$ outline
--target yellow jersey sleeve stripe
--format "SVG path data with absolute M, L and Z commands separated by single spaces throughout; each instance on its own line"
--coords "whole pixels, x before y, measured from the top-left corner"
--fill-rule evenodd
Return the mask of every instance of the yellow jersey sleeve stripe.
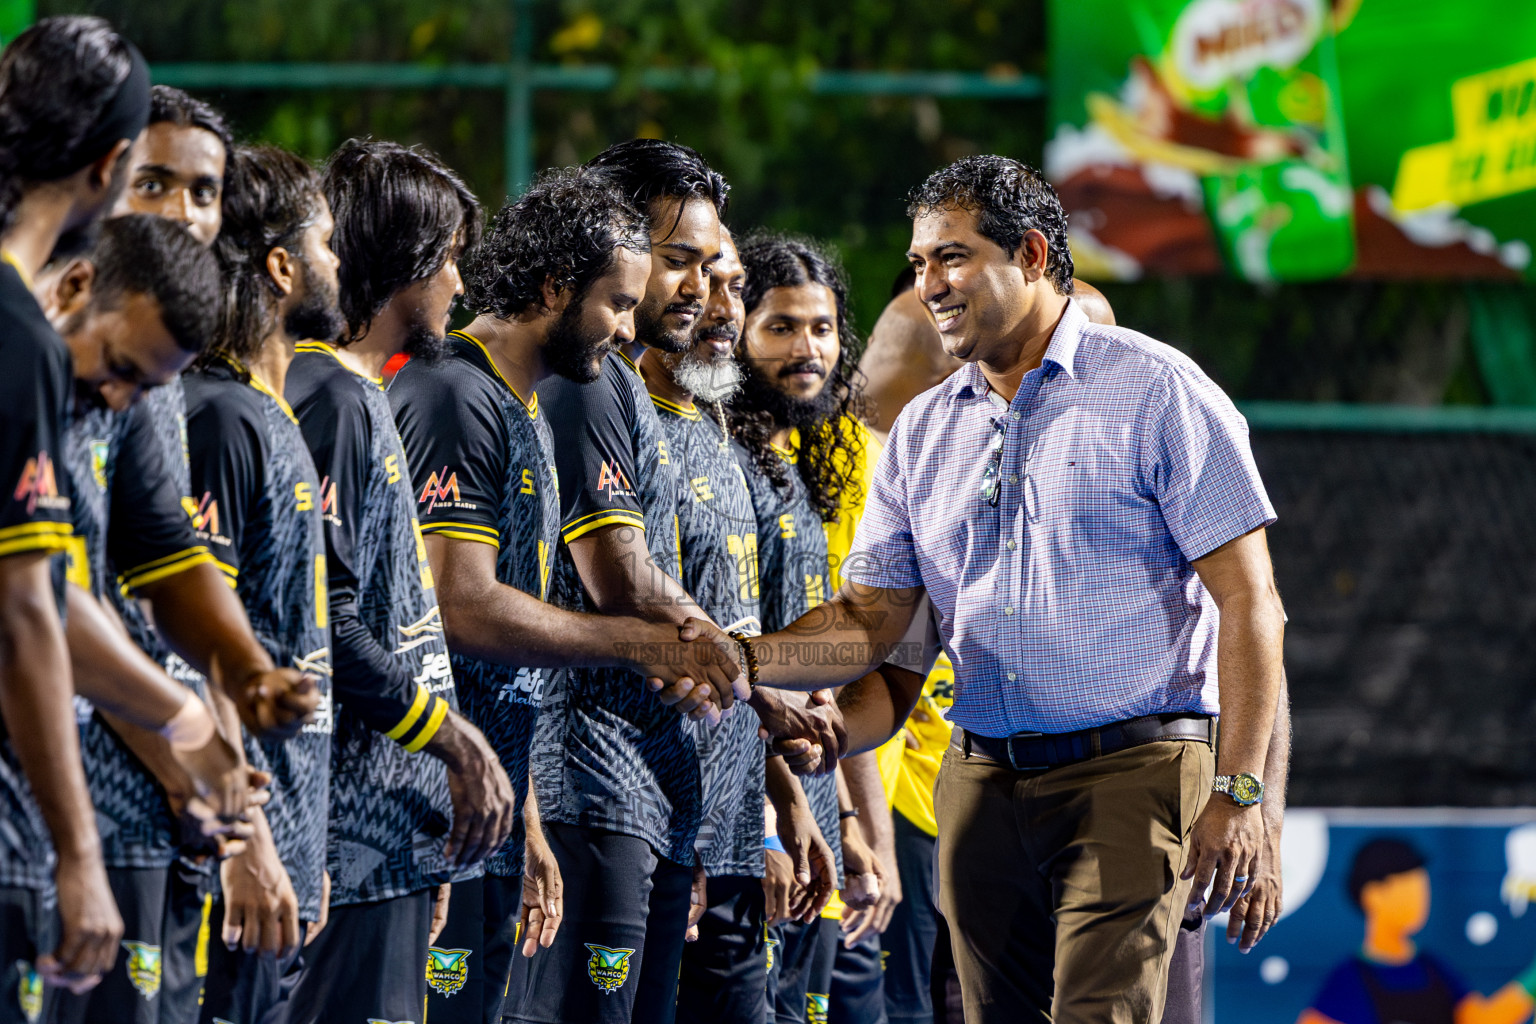
M 477 532 L 482 533 L 491 538 L 499 540 L 499 533 L 497 529 L 478 524 L 455 521 L 437 520 L 430 523 L 421 524 L 422 533 L 442 532 L 449 529 L 464 532 Z
M 0 541 L 7 540 L 22 536 L 47 535 L 63 536 L 67 537 L 73 534 L 72 525 L 68 522 L 46 521 L 38 521 L 16 524 L 8 527 L 0 528 Z
M 120 576 L 129 577 L 167 565 L 196 553 L 211 554 L 205 545 L 195 545 L 176 552 L 138 565 L 120 574 Z
M 561 538 L 568 543 L 606 526 L 618 524 L 634 526 L 644 531 L 644 518 L 628 511 L 614 511 L 600 514 L 596 517 L 587 517 L 572 524 L 562 530 Z
M 426 708 L 430 699 L 430 695 L 424 686 L 418 684 L 417 692 L 413 702 L 403 718 L 390 730 L 386 733 L 386 737 L 393 741 L 397 741 L 407 734 L 414 726 Z
M 413 753 L 420 751 L 435 735 L 446 716 L 448 709 L 447 703 L 441 699 L 435 698 L 435 706 L 428 721 L 416 738 L 404 746 L 404 750 Z
M 236 567 L 230 565 L 214 557 L 212 557 L 213 562 L 220 571 L 224 573 L 229 583 L 233 587 L 238 579 L 239 571 Z
M 499 550 L 499 539 L 482 534 L 463 532 L 458 530 L 445 528 L 436 530 L 423 530 L 424 534 L 446 537 L 452 539 L 483 543 Z
M 157 565 L 141 567 L 120 575 L 120 582 L 125 590 L 133 590 L 176 575 L 191 569 L 196 566 L 213 562 L 213 556 L 206 548 L 198 547 L 182 552 L 176 560 Z
M 24 536 L 8 540 L 0 540 L 0 557 L 29 553 L 39 553 L 53 555 L 68 549 L 70 540 L 69 535 L 43 534 L 39 535 Z

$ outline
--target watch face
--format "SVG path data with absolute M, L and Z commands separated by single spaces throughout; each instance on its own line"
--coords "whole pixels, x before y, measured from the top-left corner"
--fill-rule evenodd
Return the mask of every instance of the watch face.
M 1233 778 L 1231 793 L 1232 797 L 1240 804 L 1251 804 L 1258 801 L 1262 795 L 1262 786 L 1257 779 L 1247 774 L 1241 774 Z

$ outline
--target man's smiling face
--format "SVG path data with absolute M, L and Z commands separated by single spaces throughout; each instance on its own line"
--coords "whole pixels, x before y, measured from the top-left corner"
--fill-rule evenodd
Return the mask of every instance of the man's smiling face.
M 914 288 L 939 331 L 945 352 L 965 361 L 988 361 L 1000 342 L 1015 337 L 1032 309 L 1031 286 L 1024 269 L 1026 246 L 1011 256 L 979 231 L 976 212 L 964 208 L 932 210 L 914 219 L 912 244 L 907 255 L 917 275 Z

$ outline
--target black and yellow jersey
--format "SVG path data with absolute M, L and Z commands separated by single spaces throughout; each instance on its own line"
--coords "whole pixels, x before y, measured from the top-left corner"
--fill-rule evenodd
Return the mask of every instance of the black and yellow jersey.
M 6 253 L 0 265 L 0 395 L 0 558 L 25 555 L 62 556 L 73 533 L 71 485 L 63 463 L 66 411 L 72 388 L 71 360 L 62 339 L 50 327 L 16 264 Z M 53 852 L 48 833 L 24 775 L 6 737 L 0 742 L 0 886 L 51 892 L 53 887 Z M 0 738 L 8 736 L 0 723 Z
M 301 342 L 286 377 L 285 396 L 293 407 L 320 479 L 318 498 L 326 542 L 333 692 L 335 701 L 328 864 L 332 880 L 331 903 L 345 905 L 396 898 L 453 880 L 453 870 L 442 855 L 453 815 L 444 764 L 422 751 L 456 703 L 453 676 L 431 572 L 414 509 L 414 486 L 382 381 L 361 376 L 342 364 L 329 344 Z
M 235 363 L 214 365 L 185 375 L 191 487 L 197 509 L 193 525 L 242 601 L 254 633 L 278 665 L 308 671 L 318 677 L 321 703 L 312 723 L 287 741 L 245 741 L 251 766 L 272 772 L 271 799 L 265 809 L 278 851 L 295 888 L 302 920 L 317 920 L 326 853 L 332 721 L 326 556 L 322 529 L 320 481 L 298 423 L 287 403 Z
M 692 406 L 682 406 L 653 395 L 652 400 L 681 474 L 680 537 L 681 583 L 708 616 L 723 628 L 753 635 L 760 633 L 757 528 L 750 492 L 726 431 L 719 422 Z M 743 704 L 719 724 L 693 723 L 701 766 L 705 808 L 695 848 L 709 876 L 742 875 L 760 877 L 764 869 L 764 782 L 765 746 L 758 734 L 760 723 L 754 710 Z
M 75 495 L 75 536 L 69 559 L 69 578 L 96 597 L 114 603 L 135 641 L 158 661 L 162 647 L 133 596 L 134 588 L 212 561 L 207 548 L 198 541 L 183 501 L 185 468 L 179 446 L 175 452 L 178 465 L 167 467 L 154 407 L 141 402 L 122 414 L 95 407 L 72 416 L 67 435 L 67 460 Z M 107 866 L 123 868 L 165 868 L 175 858 L 177 828 L 164 794 L 149 772 L 84 698 L 77 697 L 82 754 Z M 192 672 L 182 680 L 190 685 L 202 679 Z
M 797 454 L 791 449 L 774 449 L 789 466 L 787 487 L 777 488 L 771 479 L 757 470 L 749 453 L 738 445 L 735 450 L 751 491 L 756 518 L 759 573 L 761 582 L 760 603 L 763 631 L 770 634 L 781 630 L 832 597 L 827 542 L 822 520 L 811 504 L 805 484 L 796 468 Z M 834 852 L 839 887 L 842 883 L 842 858 L 836 774 L 828 774 L 799 778 L 819 829 Z
M 535 394 L 525 401 L 497 370 L 478 339 L 454 331 L 447 356 L 434 364 L 412 359 L 393 380 L 387 393 L 412 474 L 414 508 L 424 534 L 489 545 L 497 550 L 496 571 L 499 582 L 545 600 L 549 599 L 559 537 L 559 505 L 550 435 Z M 499 876 L 521 875 L 524 845 L 522 809 L 527 790 L 529 747 L 549 671 L 455 655 L 451 659 L 463 713 L 486 735 L 515 788 L 516 824 L 506 843 L 486 863 L 486 871 Z
M 702 814 L 702 790 L 696 745 L 691 726 L 675 711 L 660 704 L 637 674 L 624 669 L 571 669 L 555 674 L 547 690 L 532 749 L 532 765 L 540 810 L 545 820 L 602 829 L 645 839 L 663 858 L 691 866 Z M 636 365 L 616 352 L 605 359 L 599 381 L 583 385 L 554 377 L 540 386 L 540 397 L 554 433 L 565 545 L 603 527 L 642 531 L 655 570 L 678 578 L 680 470 Z M 595 611 L 563 547 L 556 581 L 571 583 L 564 599 L 579 610 Z

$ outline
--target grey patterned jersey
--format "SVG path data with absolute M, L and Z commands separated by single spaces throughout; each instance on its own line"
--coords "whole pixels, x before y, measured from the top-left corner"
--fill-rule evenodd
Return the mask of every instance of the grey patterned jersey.
M 691 866 L 702 813 L 702 791 L 696 744 L 690 727 L 678 713 L 658 703 L 637 674 L 619 669 L 571 670 L 560 672 L 548 684 L 532 748 L 532 766 L 540 809 L 545 820 L 603 829 L 645 839 L 662 857 Z M 679 471 L 637 367 L 617 352 L 606 358 L 600 380 L 586 386 L 555 378 L 540 386 L 541 401 L 553 431 L 561 494 L 562 537 L 567 544 L 604 527 L 642 530 L 656 570 L 678 576 Z M 564 546 L 555 582 L 564 589 L 561 601 L 583 610 L 592 609 Z
M 320 708 L 298 736 L 284 741 L 244 741 L 251 766 L 272 773 L 271 798 L 265 809 L 279 854 L 295 888 L 302 920 L 317 920 L 326 853 L 332 719 L 325 553 L 318 477 L 298 424 L 286 402 L 234 365 L 219 365 L 185 375 L 191 483 L 199 511 L 193 524 L 241 599 L 255 635 L 278 665 L 309 671 L 319 678 Z
M 149 392 L 128 413 L 117 415 L 96 411 L 80 419 L 88 434 L 81 439 L 82 461 L 89 457 L 92 483 L 102 486 L 105 503 L 103 589 L 138 646 L 201 697 L 207 693 L 203 677 L 170 651 L 148 622 L 134 590 L 212 560 L 207 548 L 196 540 L 189 512 L 183 389 L 179 378 Z M 80 700 L 82 754 L 107 867 L 148 868 L 169 866 L 180 837 L 162 787 L 103 719 Z
M 764 633 L 779 632 L 811 609 L 831 599 L 827 538 L 821 520 L 809 500 L 808 491 L 794 464 L 794 453 L 775 449 L 779 457 L 789 464 L 788 485 L 783 489 L 776 487 L 768 476 L 759 471 L 744 448 L 737 446 L 735 452 L 751 490 L 757 522 L 758 555 L 761 583 L 760 603 Z M 834 853 L 838 886 L 842 885 L 843 871 L 836 775 L 829 773 L 800 779 L 818 827 Z
M 395 377 L 388 392 L 414 478 L 415 509 L 424 533 L 497 547 L 496 574 L 500 582 L 542 599 L 549 599 L 559 536 L 559 504 L 550 434 L 536 394 L 526 403 L 498 372 L 480 343 L 470 335 L 454 332 L 448 357 L 433 365 L 413 360 Z M 528 785 L 529 748 L 550 671 L 454 655 L 451 659 L 465 716 L 484 732 L 516 789 L 516 826 L 506 842 L 486 863 L 487 873 L 508 878 L 522 873 L 524 838 L 522 808 Z
M 320 504 L 325 523 L 335 704 L 328 859 L 335 906 L 396 898 L 450 881 L 454 871 L 442 855 L 453 817 L 446 768 L 423 750 L 456 704 L 453 678 L 430 568 L 414 511 L 414 487 L 383 384 L 352 372 L 325 343 L 301 343 L 286 380 L 285 395 L 294 409 L 320 477 Z
M 681 502 L 681 582 L 707 615 L 726 630 L 760 634 L 756 520 L 748 486 L 725 430 L 714 418 L 654 396 L 653 401 L 684 480 Z M 693 722 L 702 768 L 705 812 L 695 847 L 708 875 L 762 875 L 764 868 L 764 743 L 758 736 L 759 720 L 751 708 L 742 704 L 718 726 Z

